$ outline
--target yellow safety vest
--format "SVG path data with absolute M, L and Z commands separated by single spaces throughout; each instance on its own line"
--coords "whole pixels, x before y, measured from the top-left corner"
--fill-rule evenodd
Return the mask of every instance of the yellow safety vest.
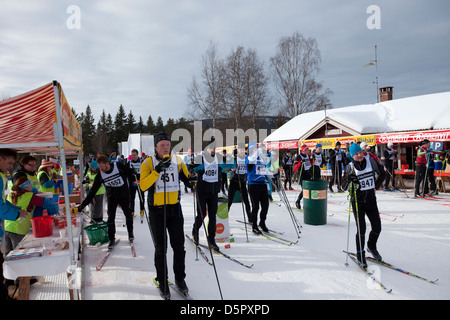
M 54 192 L 54 188 L 53 187 L 49 187 L 47 188 L 42 185 L 40 185 L 38 190 L 42 192 L 49 192 L 53 193 Z M 42 171 L 40 171 L 37 177 L 39 182 L 40 182 L 40 178 L 42 174 L 46 174 L 47 176 L 49 181 L 51 181 L 52 180 L 47 173 L 48 172 Z
M 23 219 L 19 218 L 15 221 L 11 221 L 7 220 L 4 221 L 4 227 L 5 231 L 11 232 L 17 234 L 26 235 L 30 231 L 31 225 L 31 219 L 33 215 L 34 209 L 34 205 L 33 208 L 27 217 Z M 33 196 L 33 192 L 26 192 L 17 199 L 17 206 L 24 210 L 27 210 Z M 7 198 L 12 204 L 11 193 L 9 193 Z
M 97 176 L 98 172 L 94 174 L 90 171 L 86 174 L 86 175 L 89 180 L 90 185 L 92 185 L 94 181 L 96 176 Z M 106 190 L 104 185 L 102 183 L 102 185 L 98 190 L 96 194 L 96 195 L 100 195 L 105 193 Z

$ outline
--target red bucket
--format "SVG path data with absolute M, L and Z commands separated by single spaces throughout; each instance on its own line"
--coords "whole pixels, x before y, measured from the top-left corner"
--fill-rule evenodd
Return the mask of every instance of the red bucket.
M 31 219 L 31 220 L 33 235 L 36 238 L 51 236 L 53 233 L 53 218 L 49 216 L 43 216 L 39 217 L 36 217 Z

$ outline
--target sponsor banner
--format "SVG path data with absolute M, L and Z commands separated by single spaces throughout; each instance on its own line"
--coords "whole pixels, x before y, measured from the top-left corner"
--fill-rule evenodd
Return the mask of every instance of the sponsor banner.
M 74 148 L 80 150 L 82 149 L 81 131 L 81 127 L 71 110 L 70 106 L 66 98 L 62 89 L 61 85 L 58 84 L 60 104 L 61 108 L 62 122 L 64 140 L 64 144 L 70 148 Z
M 218 208 L 216 216 L 216 230 L 215 239 L 220 241 L 228 239 L 230 236 L 230 230 L 228 220 L 229 215 L 228 214 L 228 203 L 221 203 L 218 207 Z
M 298 149 L 298 142 L 296 139 L 295 141 L 291 141 L 273 142 L 269 142 L 265 143 L 267 149 Z
M 303 189 L 303 198 L 305 199 L 318 200 L 322 200 L 327 199 L 327 190 L 309 190 L 305 189 L 304 191 Z
M 362 135 L 364 136 L 360 136 L 344 137 L 336 138 L 336 141 L 340 141 L 341 143 L 341 145 L 345 145 L 347 142 L 351 144 L 353 141 L 354 143 L 361 142 L 366 142 L 369 146 L 373 146 L 376 145 L 376 136 L 374 135 Z
M 374 146 L 376 143 L 376 135 L 364 135 L 360 136 L 341 137 L 337 138 L 327 138 L 319 139 L 305 140 L 301 141 L 301 145 L 307 145 L 310 149 L 314 149 L 319 142 L 323 149 L 333 149 L 335 146 L 337 141 L 340 141 L 341 145 L 345 145 L 345 143 L 358 142 L 366 142 L 370 146 Z
M 423 140 L 427 139 L 433 142 L 438 141 L 450 141 L 450 130 L 435 130 L 431 131 L 424 131 L 406 132 L 392 133 L 380 134 L 376 135 L 376 144 L 387 144 L 388 142 L 397 143 L 418 143 Z

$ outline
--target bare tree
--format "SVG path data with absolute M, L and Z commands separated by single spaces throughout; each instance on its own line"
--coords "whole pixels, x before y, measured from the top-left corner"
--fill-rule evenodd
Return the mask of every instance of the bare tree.
M 12 97 L 8 96 L 10 95 L 5 94 L 0 94 L 0 101 L 6 100 Z
M 231 51 L 229 55 L 222 59 L 218 58 L 217 45 L 211 42 L 209 47 L 202 60 L 200 81 L 194 77 L 188 90 L 189 108 L 187 117 L 193 120 L 202 119 L 212 119 L 212 128 L 221 129 L 236 129 L 240 128 L 245 130 L 251 127 L 257 128 L 257 117 L 266 115 L 270 106 L 270 102 L 268 86 L 268 77 L 264 68 L 264 64 L 259 58 L 256 51 L 239 46 Z
M 231 52 L 226 58 L 225 81 L 226 94 L 225 97 L 225 106 L 224 110 L 228 119 L 233 119 L 234 128 L 242 128 L 242 121 L 245 116 L 249 106 L 248 97 L 248 79 L 249 67 L 246 63 L 244 56 L 245 52 L 244 48 L 240 46 Z
M 205 118 L 212 118 L 213 128 L 215 128 L 217 124 L 217 120 L 223 106 L 223 63 L 217 56 L 217 45 L 211 41 L 208 49 L 202 60 L 200 83 L 194 76 L 191 85 L 188 89 L 188 97 L 190 109 L 187 116 L 192 119 Z
M 316 77 L 320 70 L 321 57 L 317 42 L 314 38 L 305 39 L 299 32 L 295 32 L 292 36 L 280 38 L 275 56 L 271 58 L 271 64 L 275 86 L 282 103 L 281 110 L 292 118 L 302 113 L 313 111 L 321 104 L 328 100 L 331 91 L 323 88 L 323 84 L 316 81 Z
M 246 63 L 248 66 L 248 91 L 249 111 L 251 118 L 253 128 L 257 128 L 257 116 L 263 116 L 267 114 L 270 108 L 271 100 L 268 88 L 268 77 L 264 69 L 264 64 L 258 57 L 256 51 L 252 50 L 248 50 L 246 58 Z
M 259 58 L 256 51 L 252 49 L 245 50 L 241 45 L 234 50 L 230 54 L 226 59 L 225 80 L 226 93 L 225 98 L 225 109 L 227 118 L 233 119 L 234 123 L 230 126 L 236 128 L 242 128 L 257 127 L 256 116 L 263 116 L 268 113 L 270 99 L 268 93 L 268 79 L 264 69 L 264 64 Z

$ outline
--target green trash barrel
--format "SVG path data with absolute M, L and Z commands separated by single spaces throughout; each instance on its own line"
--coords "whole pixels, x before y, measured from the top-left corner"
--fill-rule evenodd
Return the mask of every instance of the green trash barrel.
M 328 184 L 326 180 L 304 180 L 302 184 L 303 190 L 303 203 L 304 219 L 304 223 L 310 225 L 326 225 L 327 209 L 327 192 Z

